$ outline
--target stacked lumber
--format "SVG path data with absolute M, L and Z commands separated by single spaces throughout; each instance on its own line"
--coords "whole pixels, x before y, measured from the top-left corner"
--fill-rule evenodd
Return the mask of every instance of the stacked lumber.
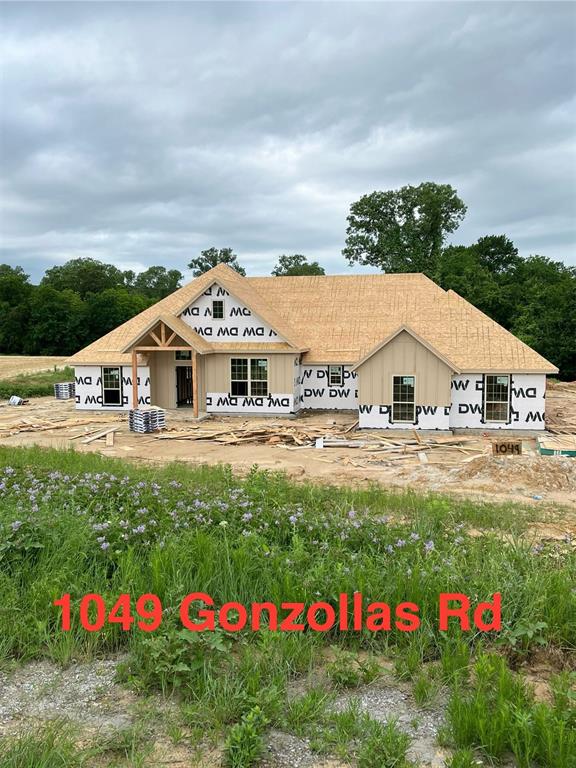
M 553 434 L 564 435 L 576 435 L 576 382 L 549 382 L 546 400 L 546 427 L 549 432 Z

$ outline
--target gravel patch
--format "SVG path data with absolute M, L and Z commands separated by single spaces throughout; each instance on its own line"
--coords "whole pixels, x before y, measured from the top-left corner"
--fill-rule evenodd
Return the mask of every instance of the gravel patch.
M 384 686 L 380 684 L 345 694 L 339 697 L 333 706 L 336 711 L 342 711 L 354 700 L 358 701 L 360 708 L 369 714 L 372 718 L 381 722 L 396 720 L 399 728 L 410 736 L 412 740 L 407 757 L 420 765 L 441 768 L 444 764 L 447 753 L 439 747 L 436 742 L 439 728 L 443 722 L 443 705 L 439 704 L 429 709 L 423 709 L 417 706 L 409 692 L 395 686 Z
M 333 759 L 322 758 L 311 751 L 308 740 L 276 730 L 271 730 L 267 736 L 267 753 L 262 763 L 262 768 L 345 768 L 345 764 Z
M 11 730 L 24 720 L 47 720 L 64 718 L 85 726 L 114 730 L 126 728 L 132 722 L 129 706 L 134 697 L 113 682 L 120 659 L 108 659 L 73 665 L 64 669 L 48 661 L 41 661 L 29 663 L 10 672 L 0 672 L 0 733 Z

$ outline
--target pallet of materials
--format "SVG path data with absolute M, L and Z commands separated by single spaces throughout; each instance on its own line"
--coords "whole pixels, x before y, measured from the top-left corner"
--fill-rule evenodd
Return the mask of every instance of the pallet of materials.
M 56 399 L 61 400 L 67 400 L 75 397 L 75 382 L 65 382 L 63 383 L 58 383 L 54 384 L 54 395 Z
M 138 433 L 149 433 L 158 431 L 165 428 L 166 424 L 165 417 L 165 411 L 161 409 L 150 408 L 148 409 L 133 409 L 129 411 L 129 427 L 130 431 Z
M 571 435 L 557 435 L 542 437 L 538 437 L 538 450 L 541 455 L 547 455 L 576 457 L 576 436 Z

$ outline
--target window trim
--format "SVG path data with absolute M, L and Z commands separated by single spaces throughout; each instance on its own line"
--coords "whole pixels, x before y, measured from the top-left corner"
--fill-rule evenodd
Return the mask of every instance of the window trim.
M 504 424 L 509 423 L 510 417 L 510 405 L 511 387 L 512 383 L 511 378 L 511 374 L 484 374 L 483 381 L 483 410 L 482 414 L 485 423 L 495 423 Z M 488 379 L 491 377 L 496 379 L 505 377 L 507 380 L 507 396 L 506 400 L 487 400 L 488 388 Z M 506 405 L 506 418 L 502 419 L 487 419 L 487 404 L 501 404 L 503 403 Z
M 391 382 L 391 399 L 392 403 L 391 408 L 392 408 L 391 419 L 392 423 L 410 424 L 414 424 L 416 420 L 416 374 L 393 374 Z M 394 380 L 397 378 L 407 378 L 409 377 L 413 379 L 413 392 L 414 398 L 412 402 L 400 401 L 396 401 L 394 398 Z M 395 405 L 412 405 L 413 410 L 411 419 L 397 419 L 394 415 L 394 409 Z
M 328 365 L 328 384 L 329 388 L 334 387 L 342 387 L 344 384 L 344 365 Z M 332 383 L 331 378 L 332 373 L 331 369 L 339 369 L 339 379 L 340 379 L 338 383 Z
M 101 366 L 101 387 L 102 407 L 123 407 L 123 385 L 122 366 Z M 105 387 L 104 384 L 104 370 L 114 370 L 118 371 L 119 377 L 119 388 Z M 105 391 L 119 391 L 119 402 L 111 403 L 105 402 Z M 132 406 L 137 409 L 138 405 L 137 404 Z
M 260 357 L 252 356 L 250 357 L 230 357 L 230 366 L 229 370 L 230 378 L 230 389 L 229 393 L 231 397 L 250 397 L 269 397 L 270 392 L 269 385 L 270 361 L 268 357 Z M 232 379 L 232 360 L 245 360 L 247 363 L 247 379 Z M 266 360 L 266 379 L 252 379 L 251 368 L 251 364 L 253 360 Z M 245 380 L 247 384 L 247 395 L 236 395 L 232 394 L 232 382 L 244 382 Z M 252 382 L 259 383 L 264 381 L 266 384 L 266 394 L 252 394 Z
M 226 314 L 225 307 L 225 303 L 223 298 L 212 298 L 212 320 L 225 320 Z M 222 305 L 222 317 L 216 317 L 214 310 L 214 303 L 218 303 Z

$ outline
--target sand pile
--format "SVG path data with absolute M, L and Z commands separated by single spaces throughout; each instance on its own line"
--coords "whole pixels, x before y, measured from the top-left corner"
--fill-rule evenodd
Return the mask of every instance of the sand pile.
M 536 492 L 540 490 L 562 490 L 569 491 L 576 490 L 576 462 L 573 458 L 533 456 L 509 457 L 495 457 L 489 455 L 479 457 L 457 470 L 454 475 L 458 480 L 467 481 L 479 481 L 499 486 L 532 488 Z

